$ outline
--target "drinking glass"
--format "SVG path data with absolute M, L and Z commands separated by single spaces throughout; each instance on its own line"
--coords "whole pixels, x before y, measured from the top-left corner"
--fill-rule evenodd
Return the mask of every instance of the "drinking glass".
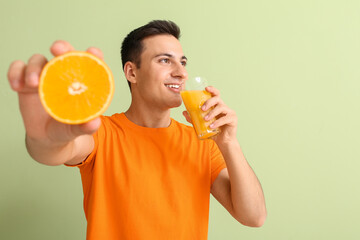
M 211 137 L 219 133 L 221 129 L 215 128 L 217 129 L 212 129 L 208 126 L 212 123 L 217 119 L 213 119 L 209 121 L 205 121 L 204 118 L 213 108 L 208 109 L 207 111 L 203 111 L 201 108 L 206 101 L 211 98 L 211 94 L 204 89 L 208 86 L 207 80 L 203 77 L 193 77 L 195 78 L 190 78 L 186 81 L 185 90 L 181 91 L 180 93 L 185 106 L 191 118 L 193 126 L 196 132 L 199 139 L 206 139 Z

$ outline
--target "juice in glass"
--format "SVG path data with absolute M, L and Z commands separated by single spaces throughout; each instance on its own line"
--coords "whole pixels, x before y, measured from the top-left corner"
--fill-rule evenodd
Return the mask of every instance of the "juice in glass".
M 211 109 L 205 111 L 201 110 L 202 105 L 211 97 L 210 93 L 204 90 L 186 90 L 180 92 L 182 98 L 185 106 L 188 112 L 191 117 L 192 123 L 199 139 L 205 139 L 213 136 L 219 133 L 219 129 L 212 129 L 208 126 L 216 120 L 215 119 L 211 121 L 205 121 L 204 118 L 210 111 Z

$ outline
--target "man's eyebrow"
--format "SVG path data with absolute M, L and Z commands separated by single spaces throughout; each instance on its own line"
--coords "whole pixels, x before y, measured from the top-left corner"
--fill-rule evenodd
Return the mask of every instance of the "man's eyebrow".
M 182 56 L 181 58 L 182 60 L 186 60 L 187 61 L 188 60 L 186 56 Z
M 156 55 L 155 58 L 162 56 L 165 56 L 171 58 L 175 58 L 175 56 L 171 54 L 167 53 L 163 53 Z M 181 59 L 182 60 L 187 60 L 187 57 L 186 56 L 182 56 Z

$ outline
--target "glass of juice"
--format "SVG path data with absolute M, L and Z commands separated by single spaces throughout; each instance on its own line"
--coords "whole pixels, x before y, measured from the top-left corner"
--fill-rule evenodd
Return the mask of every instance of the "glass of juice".
M 180 93 L 185 106 L 191 118 L 193 126 L 196 132 L 199 139 L 206 139 L 211 137 L 215 135 L 220 132 L 220 129 L 212 129 L 208 126 L 216 120 L 214 119 L 209 121 L 205 121 L 204 118 L 212 109 L 212 108 L 204 112 L 201 108 L 204 103 L 210 98 L 211 98 L 211 94 L 204 89 L 208 86 L 207 80 L 203 77 L 193 77 L 195 78 L 190 78 L 186 81 L 185 90 L 181 91 Z

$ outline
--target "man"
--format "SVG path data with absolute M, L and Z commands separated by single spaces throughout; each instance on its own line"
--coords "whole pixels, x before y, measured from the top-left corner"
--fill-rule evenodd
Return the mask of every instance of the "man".
M 225 207 L 234 218 L 244 225 L 258 227 L 265 223 L 266 211 L 263 193 L 259 181 L 244 157 L 236 137 L 237 119 L 235 112 L 227 107 L 221 99 L 218 90 L 211 86 L 205 89 L 213 95 L 202 107 L 203 111 L 215 107 L 204 119 L 209 121 L 216 118 L 212 128 L 221 128 L 221 132 L 211 140 L 201 141 L 197 139 L 193 129 L 170 118 L 170 109 L 181 105 L 180 91 L 187 80 L 186 61 L 179 39 L 180 29 L 171 21 L 153 21 L 131 32 L 125 39 L 122 46 L 123 69 L 131 90 L 132 102 L 127 112 L 107 117 L 103 116 L 81 125 L 68 125 L 57 122 L 46 113 L 40 103 L 37 89 L 40 72 L 47 61 L 43 55 L 32 55 L 27 65 L 21 61 L 14 61 L 9 68 L 8 77 L 11 87 L 18 93 L 21 112 L 26 130 L 26 144 L 29 154 L 38 162 L 49 165 L 57 165 L 78 166 L 81 172 L 84 194 L 84 209 L 88 224 L 87 231 L 87 239 L 207 239 L 208 228 L 209 197 L 210 193 Z M 53 55 L 57 56 L 74 49 L 68 42 L 56 41 L 50 49 Z M 89 48 L 87 51 L 102 58 L 102 52 L 96 48 Z M 188 113 L 184 112 L 185 118 L 191 123 Z

